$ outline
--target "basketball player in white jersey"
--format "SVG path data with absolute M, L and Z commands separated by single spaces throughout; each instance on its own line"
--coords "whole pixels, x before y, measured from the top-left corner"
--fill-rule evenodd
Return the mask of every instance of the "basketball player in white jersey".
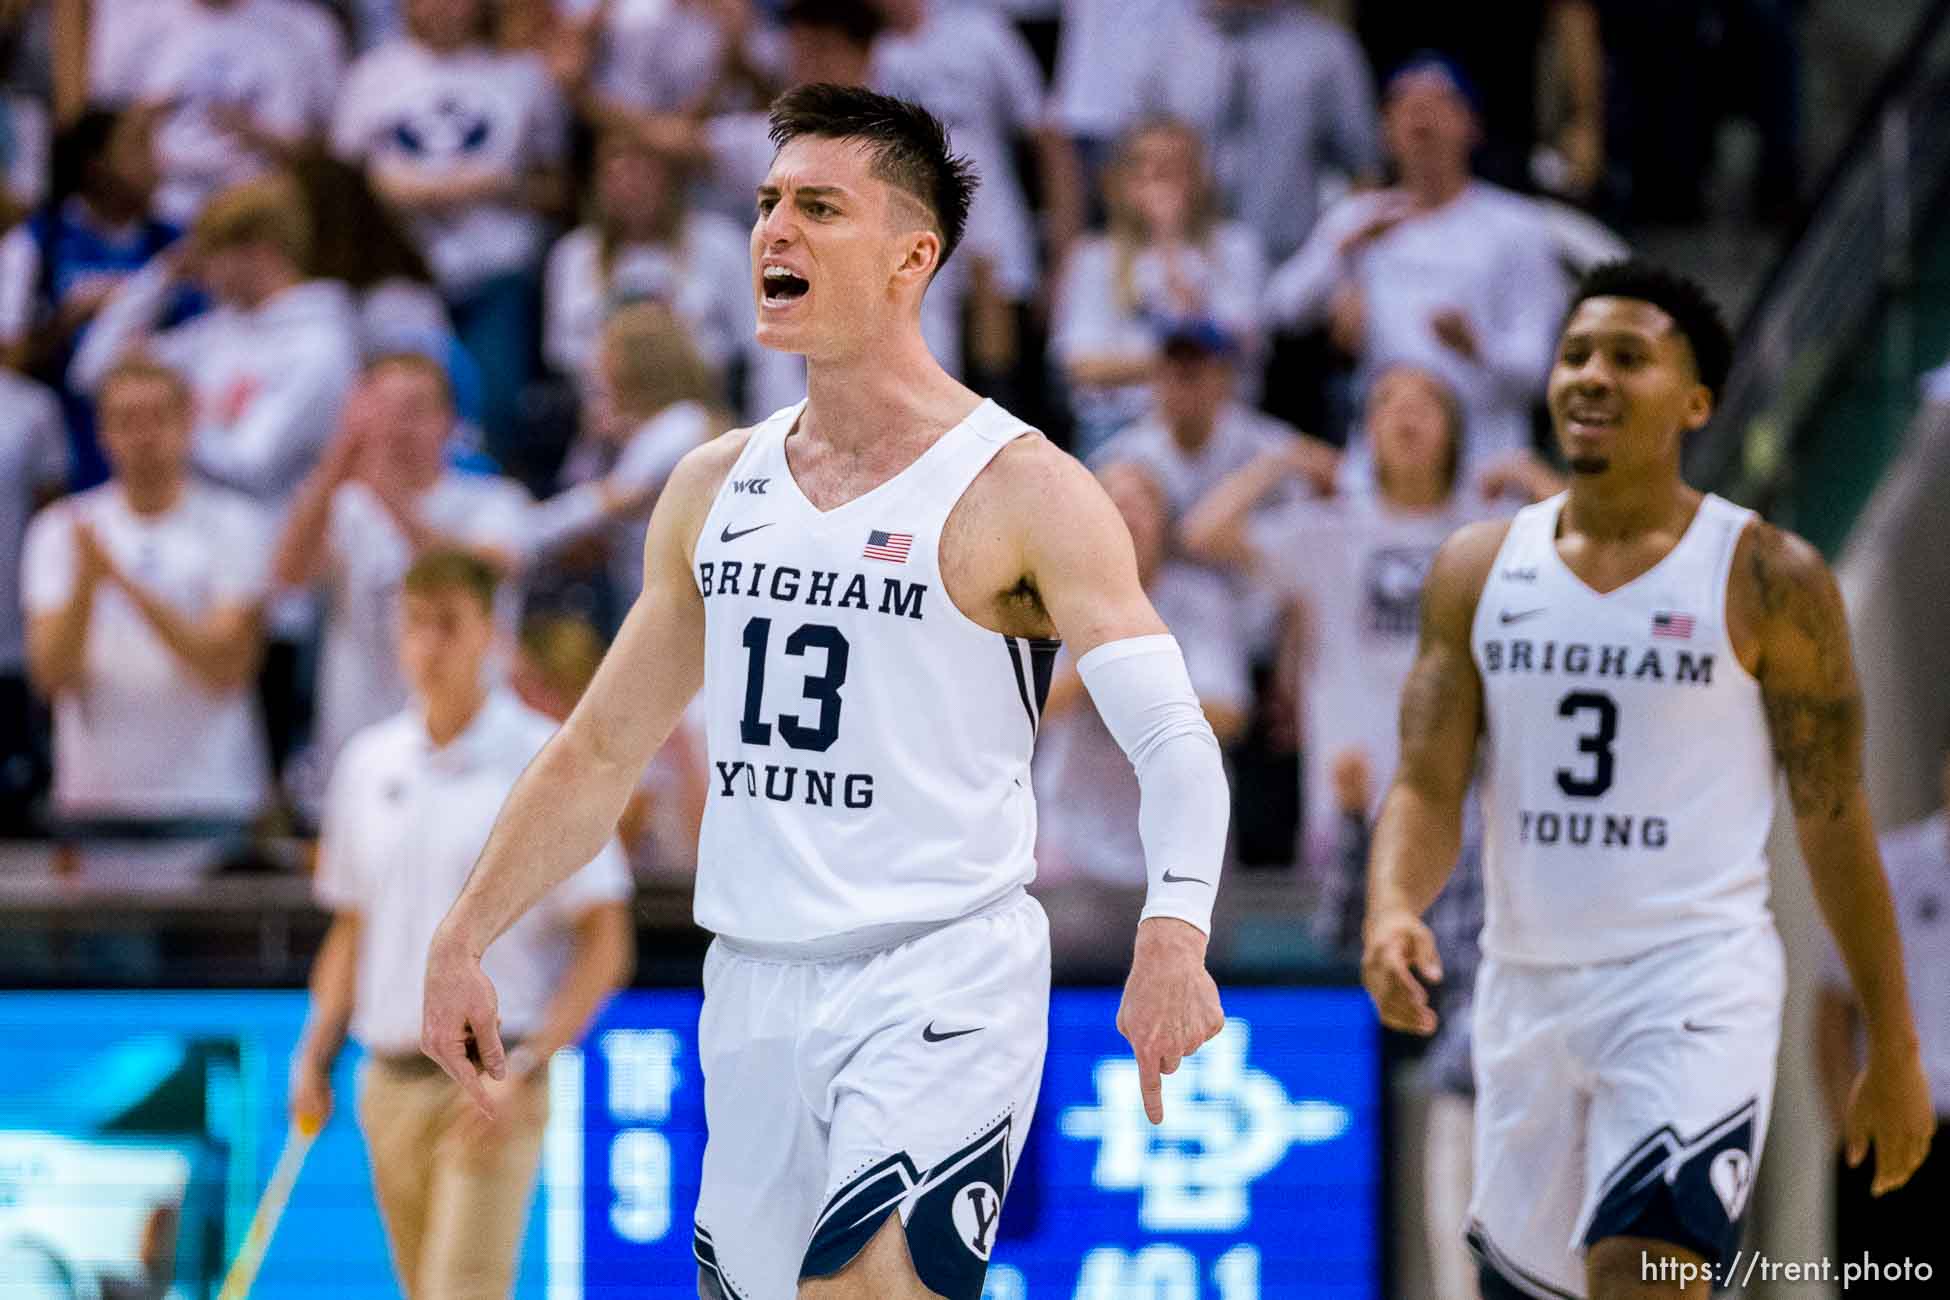
M 1443 545 L 1424 587 L 1420 648 L 1401 700 L 1401 762 L 1375 831 L 1363 976 L 1386 1025 L 1426 1035 L 1436 1027 L 1426 985 L 1442 978 L 1433 939 L 1420 918 L 1456 861 L 1465 790 L 1480 759 L 1487 913 L 1473 1019 L 1478 1094 L 1471 1227 L 1486 1298 L 1704 1296 L 1734 1248 L 1768 1124 L 1784 990 L 1783 956 L 1768 909 L 1765 846 L 1782 771 L 1816 895 L 1865 1007 L 1872 1048 L 1849 1109 L 1849 1147 L 1858 1161 L 1873 1143 L 1878 1190 L 1901 1185 L 1928 1152 L 1934 1121 L 1908 1001 L 1897 931 L 1861 785 L 1862 712 L 1839 592 L 1818 554 L 1803 541 L 1681 481 L 1681 441 L 1709 420 L 1732 349 L 1717 310 L 1695 284 L 1629 261 L 1596 268 L 1579 287 L 1549 382 L 1549 411 L 1572 476 L 1570 489 L 1505 521 L 1466 526 Z
M 1137 1056 L 1144 1107 L 1161 1120 L 1160 1077 L 1220 1029 L 1223 1017 L 1203 956 L 1227 821 L 1223 766 L 1176 645 L 1142 593 L 1128 533 L 1110 500 L 1080 464 L 949 377 L 927 352 L 918 322 L 923 291 L 960 236 L 974 177 L 924 110 L 865 90 L 812 84 L 786 94 L 772 108 L 776 159 L 760 192 L 751 251 L 760 343 L 807 356 L 808 400 L 690 453 L 672 475 L 649 525 L 644 589 L 586 695 L 513 792 L 471 880 L 431 945 L 424 1048 L 471 1090 L 504 1069 L 493 992 L 477 961 L 486 944 L 606 840 L 646 761 L 702 686 L 712 775 L 696 884 L 696 920 L 718 936 L 707 959 L 700 1039 L 709 1129 L 695 1233 L 701 1295 L 739 1300 L 978 1300 L 1006 1186 L 1033 1113 L 1044 1051 L 1050 971 L 1046 917 L 1022 889 L 1034 874 L 1030 755 L 1056 636 L 1067 641 L 1101 716 L 1136 765 L 1150 886 L 1119 1021 Z

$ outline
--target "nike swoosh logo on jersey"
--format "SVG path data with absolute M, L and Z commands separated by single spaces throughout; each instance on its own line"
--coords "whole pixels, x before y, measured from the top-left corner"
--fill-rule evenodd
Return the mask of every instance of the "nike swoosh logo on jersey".
M 1499 617 L 1500 624 L 1508 625 L 1549 611 L 1544 607 L 1514 612 L 1506 610 L 1500 612 Z
M 1723 1025 L 1699 1023 L 1689 1018 L 1682 1022 L 1682 1027 L 1686 1032 L 1701 1033 L 1715 1033 L 1726 1032 L 1730 1027 Z
M 769 522 L 734 532 L 727 524 L 721 532 L 720 539 L 721 543 L 729 543 L 750 534 L 773 525 Z
M 978 1032 L 984 1027 L 980 1026 L 964 1029 L 941 1032 L 935 1030 L 933 1022 L 930 1022 L 924 1029 L 922 1036 L 925 1042 L 934 1043 L 941 1042 Z
M 1189 883 L 1210 884 L 1209 879 L 1193 877 L 1182 875 L 1175 875 L 1167 868 L 1162 878 L 1165 883 Z

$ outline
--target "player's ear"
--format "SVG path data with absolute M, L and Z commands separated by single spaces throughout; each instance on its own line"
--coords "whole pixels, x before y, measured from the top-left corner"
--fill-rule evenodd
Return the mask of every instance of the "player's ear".
M 940 235 L 923 225 L 907 232 L 900 246 L 904 254 L 895 274 L 901 278 L 914 278 L 924 283 L 932 276 L 940 261 L 942 245 Z
M 1688 395 L 1684 426 L 1687 432 L 1696 432 L 1703 428 L 1710 419 L 1714 409 L 1714 401 L 1711 389 L 1702 382 L 1694 384 Z

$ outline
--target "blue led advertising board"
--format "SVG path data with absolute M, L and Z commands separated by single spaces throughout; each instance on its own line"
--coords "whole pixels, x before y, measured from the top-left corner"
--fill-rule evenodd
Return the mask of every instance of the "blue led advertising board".
M 1053 994 L 1051 1046 L 1039 1108 L 1000 1223 L 985 1300 L 1254 1300 L 1379 1300 L 1381 1149 L 1378 1032 L 1364 994 L 1349 988 L 1228 989 L 1226 1030 L 1166 1081 L 1166 1124 L 1154 1129 L 1143 1116 L 1135 1066 L 1114 1027 L 1116 991 L 1067 988 Z M 304 1020 L 302 993 L 0 993 L 0 1032 L 9 1064 L 0 1073 L 0 1289 L 12 1300 L 98 1300 L 106 1291 L 211 1300 L 284 1141 L 286 1065 Z M 517 1297 L 634 1296 L 689 1300 L 696 1295 L 690 1228 L 706 1126 L 695 1036 L 700 996 L 693 991 L 635 991 L 615 999 L 583 1044 L 551 1063 L 551 1117 Z M 311 1153 L 251 1294 L 276 1299 L 396 1295 L 354 1116 L 356 1060 L 350 1051 L 335 1075 L 339 1109 Z

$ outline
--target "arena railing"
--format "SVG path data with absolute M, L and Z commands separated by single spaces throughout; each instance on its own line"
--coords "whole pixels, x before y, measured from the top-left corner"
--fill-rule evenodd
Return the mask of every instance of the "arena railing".
M 1910 287 L 1914 273 L 1916 232 L 1950 181 L 1950 0 L 1938 0 L 1917 22 L 1903 54 L 1885 73 L 1741 324 L 1733 368 L 1712 426 L 1688 449 L 1688 479 L 1747 504 L 1767 510 L 1792 474 L 1797 444 L 1812 414 L 1838 381 L 1880 303 Z M 1901 383 L 1913 375 L 1913 360 L 1896 350 L 1882 360 Z

